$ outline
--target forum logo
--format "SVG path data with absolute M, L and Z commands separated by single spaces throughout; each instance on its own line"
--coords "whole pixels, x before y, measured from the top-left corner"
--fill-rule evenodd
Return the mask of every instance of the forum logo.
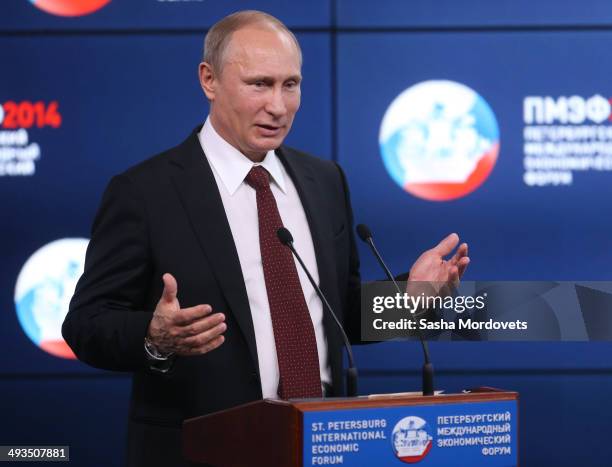
M 400 420 L 393 429 L 392 434 L 392 440 L 393 448 L 397 458 L 403 462 L 408 463 L 416 463 L 422 461 L 432 448 L 432 437 L 429 433 L 430 429 L 425 420 L 419 417 L 413 416 L 409 416 Z
M 34 6 L 48 13 L 59 16 L 71 17 L 87 15 L 93 13 L 108 4 L 112 0 L 29 0 Z
M 415 196 L 429 201 L 445 201 L 463 197 L 477 189 L 489 176 L 496 162 L 499 151 L 499 130 L 495 115 L 485 100 L 474 91 L 463 84 L 451 81 L 434 80 L 419 83 L 407 89 L 397 96 L 388 108 L 381 123 L 379 142 L 384 164 L 390 176 L 401 188 Z
M 14 297 L 18 319 L 26 335 L 40 348 L 51 355 L 68 359 L 76 358 L 71 350 L 62 338 L 61 327 L 68 310 L 69 304 L 78 280 L 83 272 L 85 256 L 88 240 L 81 238 L 67 238 L 54 241 L 44 246 L 33 253 L 23 266 L 17 278 Z
M 31 135 L 36 133 L 39 129 L 46 128 L 59 129 L 62 125 L 62 116 L 59 110 L 59 101 L 31 101 L 27 100 L 19 101 L 8 100 L 0 104 L 0 177 L 6 176 L 11 177 L 26 177 L 35 175 L 37 162 L 41 159 L 41 147 L 36 141 L 32 141 Z

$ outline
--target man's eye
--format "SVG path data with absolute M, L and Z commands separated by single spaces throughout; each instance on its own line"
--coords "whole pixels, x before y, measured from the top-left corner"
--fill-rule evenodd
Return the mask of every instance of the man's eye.
M 267 84 L 263 81 L 256 81 L 252 84 L 256 87 L 259 88 L 265 87 L 266 85 Z

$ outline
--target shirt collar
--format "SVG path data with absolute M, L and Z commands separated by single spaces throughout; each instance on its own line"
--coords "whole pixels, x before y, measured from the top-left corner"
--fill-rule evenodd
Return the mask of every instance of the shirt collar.
M 228 191 L 230 195 L 234 194 L 246 177 L 253 166 L 257 165 L 261 165 L 270 173 L 272 181 L 281 189 L 283 193 L 286 193 L 286 186 L 283 172 L 281 168 L 281 163 L 273 150 L 268 151 L 264 159 L 261 163 L 254 163 L 220 136 L 213 127 L 208 116 L 198 136 L 206 157 Z

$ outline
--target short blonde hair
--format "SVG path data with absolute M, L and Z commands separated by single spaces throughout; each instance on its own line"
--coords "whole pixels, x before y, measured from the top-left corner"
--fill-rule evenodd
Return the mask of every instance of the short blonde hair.
M 285 24 L 273 16 L 263 12 L 255 10 L 244 10 L 228 15 L 213 25 L 205 36 L 203 56 L 203 61 L 211 65 L 213 71 L 217 73 L 221 73 L 224 60 L 224 55 L 233 33 L 238 30 L 251 25 L 262 25 L 270 27 L 287 34 L 295 44 L 299 54 L 300 65 L 302 62 L 302 55 L 300 46 L 297 39 L 293 33 L 289 30 Z

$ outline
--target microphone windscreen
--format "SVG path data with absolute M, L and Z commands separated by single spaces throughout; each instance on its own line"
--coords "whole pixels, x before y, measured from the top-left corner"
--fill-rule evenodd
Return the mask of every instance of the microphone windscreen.
M 372 236 L 371 232 L 368 226 L 364 224 L 360 224 L 356 226 L 356 230 L 359 237 L 362 241 L 367 242 Z
M 285 245 L 288 245 L 293 242 L 293 238 L 292 235 L 289 230 L 284 227 L 280 227 L 277 231 L 277 235 L 281 243 Z

